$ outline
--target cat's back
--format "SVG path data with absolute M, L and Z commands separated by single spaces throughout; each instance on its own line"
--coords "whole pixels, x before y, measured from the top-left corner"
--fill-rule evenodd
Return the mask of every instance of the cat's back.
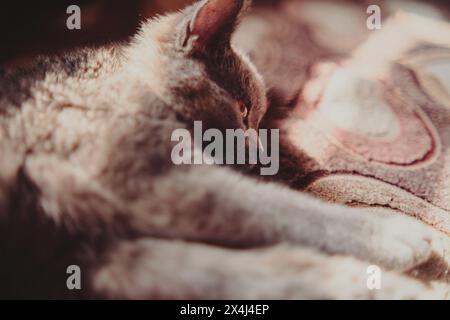
M 84 87 L 94 86 L 103 78 L 107 77 L 116 72 L 120 68 L 121 60 L 121 45 L 110 45 L 108 46 L 93 48 L 81 48 L 68 53 L 57 55 L 39 56 L 31 60 L 18 65 L 8 66 L 0 66 L 0 110 L 5 112 L 5 108 L 13 106 L 20 108 L 23 103 L 38 99 L 46 92 L 52 93 L 54 99 L 56 94 L 55 89 L 59 88 L 62 91 L 78 91 Z
M 16 151 L 29 154 L 39 154 L 43 153 L 66 156 L 76 151 L 83 142 L 95 138 L 96 121 L 98 122 L 110 111 L 103 107 L 103 113 L 97 110 L 106 104 L 104 97 L 108 91 L 105 87 L 108 83 L 120 69 L 121 47 L 116 45 L 102 47 L 78 49 L 66 54 L 49 56 L 40 56 L 25 64 L 18 66 L 6 66 L 0 67 L 0 143 L 12 145 Z
M 63 55 L 38 57 L 30 64 L 18 67 L 0 67 L 0 140 L 6 141 L 15 151 L 27 154 L 27 158 L 40 157 L 55 157 L 67 160 L 80 167 L 89 168 L 101 167 L 100 163 L 111 154 L 123 154 L 122 149 L 129 149 L 129 154 L 136 154 L 139 150 L 134 147 L 143 141 L 149 146 L 143 158 L 161 157 L 157 154 L 168 154 L 166 148 L 169 141 L 171 130 L 179 126 L 165 102 L 158 98 L 151 90 L 128 74 L 126 67 L 127 60 L 123 56 L 122 46 L 117 45 L 98 48 L 79 49 Z M 96 161 L 95 156 L 103 159 Z M 132 161 L 127 158 L 125 162 Z

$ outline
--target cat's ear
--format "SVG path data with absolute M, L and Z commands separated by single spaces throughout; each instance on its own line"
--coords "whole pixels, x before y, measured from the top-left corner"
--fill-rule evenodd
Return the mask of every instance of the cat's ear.
M 218 49 L 230 43 L 231 37 L 237 25 L 242 12 L 246 10 L 251 3 L 251 0 L 205 0 L 198 3 L 193 12 L 189 15 L 180 39 L 182 47 L 190 51 L 203 52 L 207 52 L 211 50 Z

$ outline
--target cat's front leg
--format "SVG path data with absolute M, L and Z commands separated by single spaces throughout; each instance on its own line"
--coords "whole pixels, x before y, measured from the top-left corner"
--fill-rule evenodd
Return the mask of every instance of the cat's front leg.
M 192 240 L 232 247 L 250 247 L 288 242 L 310 246 L 330 253 L 347 254 L 388 267 L 402 270 L 411 268 L 427 260 L 431 253 L 430 237 L 427 229 L 419 223 L 405 217 L 383 217 L 368 215 L 358 210 L 324 203 L 299 192 L 293 191 L 275 184 L 261 183 L 230 170 L 210 166 L 181 170 L 176 169 L 171 173 L 144 179 L 152 182 L 150 189 L 140 191 L 141 196 L 136 199 L 121 199 L 114 191 L 87 177 L 80 171 L 64 163 L 53 163 L 50 158 L 29 160 L 26 167 L 29 177 L 40 190 L 40 202 L 45 209 L 47 216 L 76 228 L 72 231 L 86 234 L 116 230 L 137 235 Z M 65 192 L 57 192 L 64 188 Z
M 150 223 L 152 231 L 162 237 L 181 238 L 231 246 L 247 247 L 282 242 L 298 243 L 320 249 L 330 253 L 353 255 L 361 259 L 399 270 L 409 269 L 427 260 L 431 253 L 431 236 L 427 228 L 409 217 L 370 215 L 360 210 L 337 205 L 328 204 L 302 193 L 291 190 L 275 184 L 262 183 L 229 170 L 215 167 L 198 167 L 186 172 L 175 172 L 158 181 L 152 204 L 159 203 L 156 207 L 151 205 L 153 213 L 143 218 L 146 199 L 134 208 L 141 212 L 139 221 L 147 220 L 146 223 L 134 224 L 138 228 L 148 228 Z
M 448 288 L 439 290 L 405 276 L 379 269 L 379 282 L 370 282 L 367 264 L 351 258 L 337 256 L 331 257 L 316 251 L 299 247 L 277 246 L 260 249 L 247 249 L 243 250 L 227 249 L 195 243 L 147 238 L 133 241 L 124 241 L 109 248 L 91 274 L 89 283 L 94 296 L 103 298 L 164 299 L 412 299 L 443 298 Z

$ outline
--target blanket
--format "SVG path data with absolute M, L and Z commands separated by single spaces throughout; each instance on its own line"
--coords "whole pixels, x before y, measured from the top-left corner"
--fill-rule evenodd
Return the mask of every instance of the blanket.
M 277 178 L 293 187 L 330 201 L 388 214 L 404 214 L 415 217 L 436 230 L 436 252 L 440 258 L 433 259 L 413 274 L 428 280 L 449 282 L 450 243 L 447 236 L 450 232 L 450 28 L 448 12 L 436 6 L 414 1 L 395 1 L 377 2 L 381 15 L 381 28 L 372 30 L 368 22 L 371 15 L 365 2 L 304 1 L 278 1 L 255 9 L 252 15 L 245 20 L 235 41 L 250 54 L 267 82 L 271 100 L 268 125 L 282 129 L 281 171 Z

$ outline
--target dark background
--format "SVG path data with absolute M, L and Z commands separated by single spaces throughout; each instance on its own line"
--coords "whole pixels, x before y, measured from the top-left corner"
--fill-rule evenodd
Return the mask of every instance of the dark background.
M 194 1 L 191 0 L 65 0 L 49 1 L 45 0 L 31 1 L 2 1 L 0 5 L 0 63 L 15 62 L 39 53 L 48 53 L 82 45 L 100 44 L 115 41 L 125 40 L 136 31 L 140 21 L 156 14 L 181 8 L 187 3 Z M 81 9 L 81 17 L 82 25 L 81 30 L 67 30 L 66 21 L 69 16 L 66 12 L 68 5 L 78 5 Z

